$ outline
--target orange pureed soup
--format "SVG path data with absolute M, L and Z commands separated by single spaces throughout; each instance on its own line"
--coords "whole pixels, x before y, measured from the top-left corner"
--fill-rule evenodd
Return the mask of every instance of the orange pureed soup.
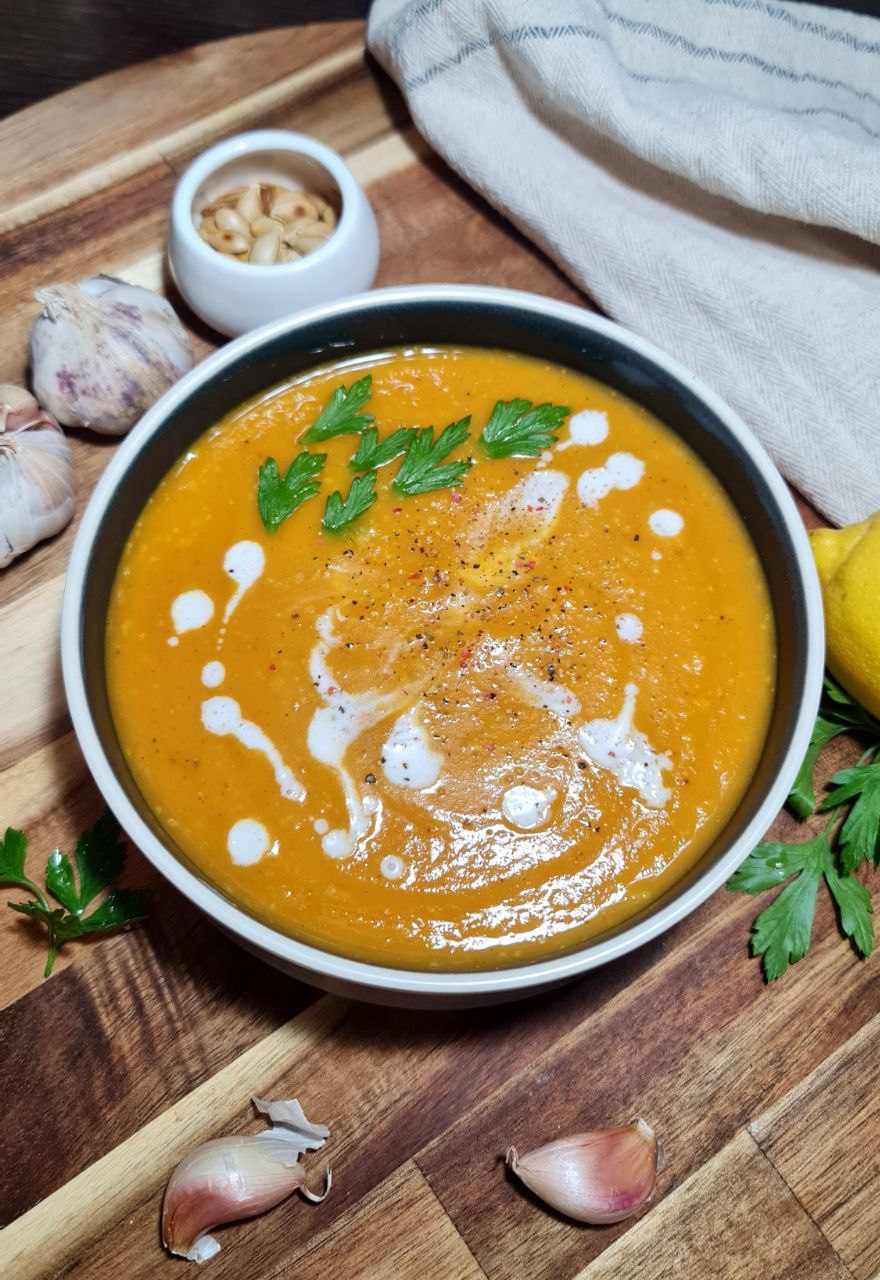
M 106 630 L 109 691 L 118 735 L 135 779 L 159 821 L 203 876 L 252 914 L 297 938 L 353 957 L 402 967 L 462 969 L 504 965 L 549 956 L 615 926 L 669 889 L 721 832 L 751 778 L 767 729 L 774 683 L 774 636 L 767 588 L 749 535 L 716 480 L 674 434 L 629 399 L 579 374 L 538 360 L 487 349 L 398 350 L 314 371 L 232 413 L 200 438 L 159 485 L 133 530 L 118 571 Z M 306 444 L 302 438 L 340 387 L 370 373 L 373 393 L 359 411 L 373 415 L 379 442 L 402 427 L 443 427 L 470 414 L 469 437 L 426 472 L 415 444 L 396 488 L 402 455 L 375 468 L 375 503 L 338 533 L 321 527 L 328 495 L 350 493 L 357 433 Z M 537 457 L 489 457 L 480 439 L 497 402 L 517 399 L 569 409 Z M 317 491 L 268 533 L 256 503 L 258 468 L 271 456 L 283 472 L 305 448 L 326 456 Z M 515 404 L 506 415 L 522 447 L 540 428 Z M 460 479 L 458 486 L 404 494 L 408 488 Z M 442 468 L 472 458 L 463 477 Z

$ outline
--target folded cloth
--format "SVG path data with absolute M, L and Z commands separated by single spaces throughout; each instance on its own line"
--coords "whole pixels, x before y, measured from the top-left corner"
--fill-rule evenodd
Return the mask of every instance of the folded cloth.
M 880 58 L 880 21 L 812 6 L 756 0 L 455 0 L 375 0 L 369 22 L 368 45 L 400 85 L 419 129 L 446 161 L 554 259 L 610 316 L 667 349 L 722 394 L 758 435 L 788 479 L 834 522 L 856 521 L 880 506 Z

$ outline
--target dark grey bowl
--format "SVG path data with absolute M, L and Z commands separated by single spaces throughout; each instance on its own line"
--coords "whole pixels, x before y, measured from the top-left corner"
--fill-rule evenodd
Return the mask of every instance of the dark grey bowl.
M 784 482 L 749 430 L 718 397 L 653 345 L 584 310 L 538 296 L 496 289 L 449 285 L 381 290 L 299 314 L 237 339 L 192 371 L 150 410 L 122 444 L 95 489 L 74 544 L 64 600 L 62 639 L 64 679 L 73 722 L 95 780 L 124 828 L 160 871 L 238 941 L 276 966 L 323 988 L 380 1002 L 424 1006 L 479 1004 L 511 999 L 570 978 L 635 948 L 681 919 L 721 885 L 763 835 L 783 803 L 806 750 L 819 698 L 824 656 L 821 597 L 805 530 Z M 394 347 L 440 344 L 491 346 L 544 358 L 597 378 L 639 402 L 677 432 L 720 480 L 751 533 L 769 584 L 778 638 L 777 686 L 769 730 L 757 770 L 729 825 L 696 866 L 660 899 L 609 933 L 552 959 L 484 972 L 426 972 L 368 964 L 308 945 L 264 925 L 219 892 L 192 867 L 150 811 L 124 761 L 110 715 L 104 668 L 104 635 L 109 596 L 123 546 L 150 493 L 193 440 L 235 406 L 296 373 L 334 357 Z

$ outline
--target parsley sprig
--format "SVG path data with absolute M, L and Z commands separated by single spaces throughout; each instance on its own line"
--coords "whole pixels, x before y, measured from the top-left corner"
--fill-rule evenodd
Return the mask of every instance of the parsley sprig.
M 470 415 L 448 425 L 435 440 L 434 428 L 401 427 L 381 440 L 372 415 L 362 412 L 372 393 L 372 377 L 368 373 L 347 388 L 343 383 L 336 387 L 313 425 L 300 437 L 306 445 L 349 434 L 360 434 L 357 449 L 348 462 L 352 471 L 364 473 L 354 481 L 346 498 L 337 490 L 327 499 L 322 526 L 332 532 L 346 527 L 375 502 L 376 470 L 404 454 L 391 486 L 400 495 L 411 496 L 459 486 L 473 464 L 473 458 L 449 460 L 449 455 L 469 437 Z M 496 403 L 479 441 L 489 458 L 535 457 L 558 440 L 555 433 L 571 410 L 562 406 L 516 398 Z M 300 505 L 319 491 L 318 477 L 327 455 L 314 455 L 304 448 L 282 475 L 275 458 L 268 458 L 259 469 L 257 498 L 260 517 L 267 532 L 274 532 Z
M 375 489 L 376 479 L 376 471 L 371 471 L 353 478 L 348 494 L 344 500 L 339 490 L 334 492 L 328 497 L 322 523 L 324 529 L 330 532 L 337 532 L 345 528 L 372 506 L 376 499 Z
M 361 432 L 374 423 L 374 416 L 359 412 L 371 397 L 372 377 L 369 373 L 353 383 L 349 389 L 342 384 L 334 390 L 327 404 L 315 422 L 303 436 L 304 443 L 316 443 L 341 435 Z
M 349 466 L 356 471 L 373 470 L 393 460 L 401 454 L 408 451 L 417 433 L 415 428 L 401 427 L 380 441 L 377 428 L 369 427 L 363 432 L 356 452 L 349 461 Z
M 557 442 L 556 432 L 570 412 L 568 407 L 545 403 L 535 406 L 526 399 L 515 398 L 507 402 L 498 401 L 480 438 L 480 442 L 485 452 L 494 459 L 511 456 L 536 457 Z
M 275 459 L 271 456 L 259 469 L 257 498 L 260 517 L 267 532 L 274 532 L 300 505 L 319 491 L 321 485 L 315 478 L 323 468 L 327 454 L 312 454 L 304 449 L 293 461 L 282 476 Z
M 433 427 L 419 428 L 391 486 L 400 494 L 410 496 L 445 488 L 458 486 L 473 464 L 470 459 L 451 462 L 444 461 L 453 450 L 461 445 L 469 436 L 470 414 L 456 422 L 449 424 L 435 441 Z
M 781 976 L 790 964 L 802 959 L 810 948 L 816 897 L 823 878 L 837 908 L 841 929 L 863 956 L 871 955 L 874 945 L 871 895 L 855 874 L 865 861 L 880 865 L 880 724 L 854 702 L 832 678 L 826 676 L 824 694 L 808 751 L 788 800 L 801 819 L 823 811 L 832 814 L 823 832 L 804 842 L 793 844 L 770 842 L 759 845 L 728 882 L 731 891 L 755 894 L 786 884 L 781 893 L 755 919 L 751 944 L 753 954 L 762 956 L 765 976 L 769 982 Z M 852 731 L 868 738 L 868 746 L 858 764 L 835 773 L 828 785 L 832 788 L 817 807 L 812 778 L 822 750 L 835 736 Z
M 74 853 L 76 872 L 69 857 L 58 848 L 50 855 L 45 872 L 46 890 L 61 906 L 53 908 L 46 893 L 24 873 L 29 840 L 23 832 L 9 827 L 0 843 L 0 883 L 15 885 L 32 894 L 32 901 L 8 903 L 10 908 L 45 924 L 48 930 L 48 956 L 43 976 L 49 977 L 61 945 L 72 939 L 136 923 L 145 919 L 149 896 L 143 891 L 127 889 L 112 890 L 92 913 L 85 916 L 84 911 L 100 892 L 123 871 L 127 848 L 119 840 L 119 827 L 111 813 L 106 811 L 91 830 L 80 836 Z

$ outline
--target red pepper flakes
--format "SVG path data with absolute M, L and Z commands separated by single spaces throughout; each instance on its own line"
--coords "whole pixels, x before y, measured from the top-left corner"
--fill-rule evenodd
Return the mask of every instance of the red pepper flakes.
M 274 672 L 277 668 L 275 663 L 271 663 L 267 665 L 269 670 Z
M 334 685 L 328 685 L 326 692 L 327 696 L 331 697 L 335 696 L 338 692 L 338 688 Z
M 402 513 L 403 508 L 401 507 L 396 507 L 392 509 L 394 515 Z
M 485 743 L 485 748 L 489 753 L 494 752 L 495 748 L 495 742 L 490 740 Z
M 469 647 L 464 647 L 460 650 L 459 657 L 459 666 L 462 668 L 466 666 L 473 655 L 473 650 Z
M 415 580 L 421 577 L 423 570 L 417 570 L 409 575 L 409 580 Z
M 450 490 L 450 498 L 452 502 L 460 503 L 462 500 L 461 494 L 454 488 Z

